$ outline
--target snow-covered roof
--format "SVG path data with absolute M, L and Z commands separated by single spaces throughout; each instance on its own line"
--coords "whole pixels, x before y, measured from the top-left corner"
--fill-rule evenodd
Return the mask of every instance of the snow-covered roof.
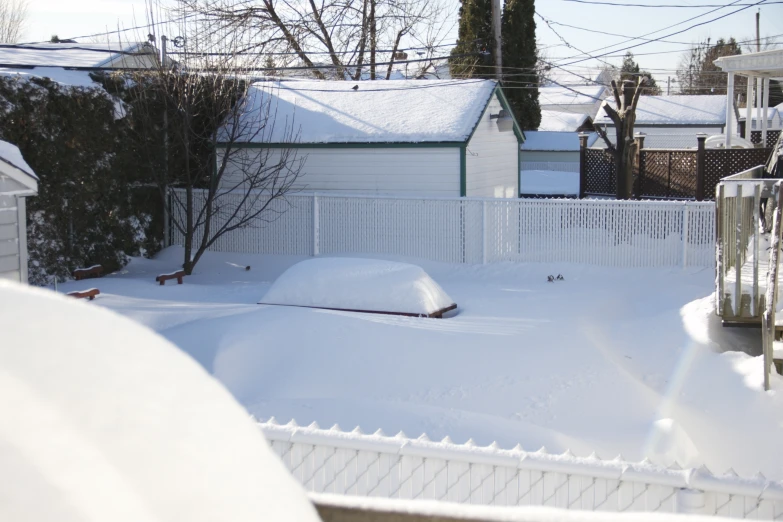
M 496 82 L 491 80 L 410 80 L 365 82 L 288 80 L 256 82 L 249 89 L 247 107 L 240 121 L 242 138 L 238 140 L 259 143 L 372 143 L 463 142 L 469 138 L 496 88 Z
M 5 174 L 9 176 L 30 189 L 37 191 L 37 186 L 38 178 L 24 159 L 18 147 L 8 142 L 0 140 L 0 175 Z
M 537 131 L 570 132 L 575 132 L 586 123 L 590 117 L 586 114 L 576 113 L 570 113 L 548 110 L 541 110 L 541 122 Z
M 669 96 L 642 96 L 639 100 L 636 113 L 636 125 L 725 125 L 726 119 L 726 97 L 721 95 L 673 95 Z M 594 120 L 595 124 L 612 125 L 611 121 L 601 108 Z
M 525 133 L 525 142 L 520 146 L 521 150 L 534 151 L 578 151 L 580 147 L 579 144 L 579 135 L 574 132 L 558 132 L 536 131 L 529 131 Z
M 18 76 L 24 79 L 36 77 L 43 78 L 48 78 L 57 83 L 64 85 L 76 87 L 97 87 L 102 88 L 102 85 L 94 81 L 90 76 L 90 72 L 85 70 L 74 70 L 57 67 L 33 67 L 31 68 L 0 68 L 0 75 L 13 76 Z
M 568 86 L 583 86 L 606 85 L 611 82 L 611 73 L 605 69 L 599 69 L 591 68 L 581 69 L 577 67 L 572 70 L 567 70 L 560 68 L 552 68 L 545 73 L 543 83 L 547 86 L 567 85 Z
M 602 85 L 594 85 L 590 86 L 548 86 L 539 88 L 539 102 L 542 107 L 549 106 L 555 106 L 593 104 L 600 102 L 605 95 L 606 88 Z
M 106 42 L 102 43 L 51 43 L 29 44 L 0 44 L 0 67 L 33 67 L 37 66 L 50 67 L 79 68 L 91 68 L 110 67 L 112 62 L 130 54 L 156 56 L 156 49 L 148 43 Z M 131 64 L 123 64 L 123 67 L 135 66 Z M 145 66 L 137 64 L 139 68 Z

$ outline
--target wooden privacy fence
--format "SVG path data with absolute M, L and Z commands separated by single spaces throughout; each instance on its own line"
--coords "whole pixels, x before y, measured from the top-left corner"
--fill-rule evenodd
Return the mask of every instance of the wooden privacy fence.
M 715 195 L 715 189 L 721 179 L 766 163 L 771 153 L 772 148 L 736 149 L 704 149 L 704 141 L 706 136 L 698 137 L 698 149 L 644 149 L 644 137 L 637 138 L 638 151 L 635 158 L 633 196 L 637 199 L 679 199 L 712 200 Z M 580 197 L 616 195 L 616 176 L 613 156 L 607 150 L 586 148 L 586 139 L 582 140 L 580 179 Z
M 229 252 L 306 255 L 337 254 L 366 254 L 399 256 L 451 263 L 530 262 L 563 262 L 622 267 L 714 267 L 714 203 L 707 202 L 444 198 L 303 194 L 299 193 L 274 202 L 270 211 L 260 217 L 250 226 L 227 233 L 214 243 L 210 250 Z M 227 210 L 236 208 L 244 194 L 228 192 L 219 196 L 213 229 L 222 225 Z M 172 244 L 184 244 L 184 238 L 176 227 L 172 227 Z M 205 195 L 203 191 L 195 191 L 195 208 L 199 209 Z M 170 218 L 184 224 L 184 215 L 177 213 Z M 175 196 L 184 199 L 184 190 Z M 200 238 L 201 229 L 197 229 L 196 238 Z
M 543 506 L 605 512 L 674 512 L 756 519 L 777 520 L 783 517 L 783 484 L 762 477 L 740 478 L 729 469 L 724 475 L 715 475 L 707 469 L 683 469 L 677 462 L 668 468 L 645 461 L 636 463 L 623 460 L 620 456 L 613 460 L 601 460 L 596 456 L 578 457 L 567 451 L 562 454 L 550 454 L 544 449 L 532 452 L 520 448 L 502 449 L 495 444 L 480 448 L 471 441 L 457 445 L 447 437 L 439 442 L 432 441 L 424 434 L 417 438 L 408 438 L 403 432 L 391 438 L 379 431 L 372 435 L 364 434 L 358 427 L 349 433 L 337 427 L 322 429 L 314 423 L 307 427 L 299 427 L 294 420 L 281 426 L 272 418 L 258 425 L 272 447 L 295 478 L 310 492 L 371 497 L 438 500 L 467 504 L 503 506 Z

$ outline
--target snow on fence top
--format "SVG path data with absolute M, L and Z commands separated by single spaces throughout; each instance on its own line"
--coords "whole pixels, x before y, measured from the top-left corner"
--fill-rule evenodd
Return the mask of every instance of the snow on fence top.
M 636 113 L 635 125 L 726 125 L 726 97 L 721 95 L 672 95 L 670 96 L 642 96 L 639 100 Z M 603 110 L 599 110 L 594 122 L 603 125 L 613 125 L 612 121 L 608 118 Z
M 408 456 L 450 462 L 556 473 L 614 481 L 625 481 L 672 488 L 685 488 L 716 493 L 749 497 L 754 499 L 778 502 L 783 501 L 783 482 L 768 480 L 760 473 L 753 477 L 740 477 L 731 468 L 721 475 L 715 474 L 705 466 L 698 468 L 683 468 L 676 462 L 667 468 L 653 463 L 646 459 L 640 462 L 628 462 L 620 455 L 611 460 L 604 460 L 593 454 L 587 457 L 576 456 L 568 450 L 561 454 L 550 454 L 543 447 L 537 451 L 526 451 L 519 445 L 511 449 L 500 448 L 496 443 L 483 447 L 477 446 L 471 439 L 462 444 L 454 443 L 448 436 L 440 441 L 431 441 L 425 433 L 414 439 L 402 432 L 390 437 L 381 430 L 366 435 L 358 426 L 351 431 L 343 431 L 339 424 L 324 430 L 315 422 L 303 428 L 293 419 L 283 426 L 273 417 L 259 423 L 260 428 L 274 448 L 276 442 L 392 455 L 402 457 Z M 349 467 L 342 460 L 334 464 L 344 470 Z M 326 474 L 338 478 L 332 470 Z
M 155 53 L 154 48 L 147 43 L 105 42 L 103 43 L 51 43 L 4 45 L 0 46 L 0 65 L 7 67 L 23 66 L 28 67 L 97 68 L 108 66 L 111 62 L 125 54 L 131 53 L 150 54 Z
M 18 147 L 6 141 L 0 140 L 0 160 L 1 160 L 23 172 L 29 176 L 37 180 L 38 178 L 31 168 L 24 159 Z
M 269 122 L 264 130 L 246 141 L 265 143 L 288 143 L 292 141 L 303 143 L 372 143 L 463 142 L 468 139 L 482 114 L 496 86 L 496 82 L 489 80 L 403 80 L 391 82 L 309 81 L 288 80 L 273 82 L 257 82 L 250 87 L 241 125 L 262 125 L 267 117 L 274 119 L 274 126 Z
M 259 304 L 269 304 L 345 310 L 429 316 L 454 306 L 454 302 L 436 282 L 420 267 L 409 264 L 381 260 L 348 258 L 314 258 L 298 263 L 287 270 L 275 281 Z

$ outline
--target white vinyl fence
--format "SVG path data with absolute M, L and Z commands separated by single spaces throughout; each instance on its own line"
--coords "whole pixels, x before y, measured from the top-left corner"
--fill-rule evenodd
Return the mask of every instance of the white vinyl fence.
M 528 505 L 597 511 L 624 512 L 631 511 L 696 513 L 739 518 L 774 520 L 783 518 L 783 484 L 758 477 L 740 478 L 733 474 L 717 476 L 705 468 L 697 469 L 666 468 L 645 462 L 633 463 L 617 459 L 609 461 L 576 457 L 568 452 L 561 455 L 548 454 L 543 449 L 537 452 L 527 452 L 518 447 L 510 450 L 501 449 L 496 446 L 478 447 L 471 443 L 455 444 L 448 438 L 434 443 L 424 436 L 413 440 L 401 433 L 391 438 L 379 432 L 372 435 L 363 434 L 358 428 L 351 432 L 343 432 L 336 426 L 326 431 L 315 425 L 300 428 L 294 421 L 280 426 L 273 418 L 259 425 L 271 446 L 294 476 L 309 491 L 374 497 L 439 500 L 470 504 L 509 506 Z
M 486 263 L 502 261 L 529 262 L 564 262 L 623 267 L 714 267 L 714 202 L 580 200 L 441 198 L 304 194 L 294 194 L 274 202 L 269 210 L 250 226 L 226 233 L 210 249 L 225 252 L 309 255 L 338 254 L 364 254 L 391 255 L 454 263 Z M 219 198 L 219 210 L 212 226 L 213 230 L 223 224 L 230 210 L 236 208 L 243 195 L 230 193 Z M 183 244 L 183 235 L 172 225 L 171 244 Z M 183 212 L 173 214 L 172 220 L 184 222 Z M 171 197 L 184 198 L 184 191 L 174 190 Z M 197 191 L 197 200 L 204 197 L 203 192 Z

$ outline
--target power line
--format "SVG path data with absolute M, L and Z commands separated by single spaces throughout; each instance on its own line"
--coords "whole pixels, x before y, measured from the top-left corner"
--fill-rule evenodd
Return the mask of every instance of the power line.
M 727 5 L 714 4 L 690 5 L 666 4 L 636 4 L 628 3 L 610 2 L 591 0 L 563 0 L 563 1 L 586 4 L 610 6 L 629 7 L 658 8 L 709 8 L 716 7 L 721 8 L 729 6 Z M 783 1 L 771 1 L 766 5 L 779 4 L 783 4 Z M 738 6 L 744 6 L 751 7 L 757 4 L 732 4 Z
M 726 7 L 730 7 L 740 2 L 742 0 L 736 0 L 724 6 L 699 14 L 676 23 L 644 34 L 639 37 L 634 37 L 624 41 L 606 46 L 591 51 L 589 52 L 593 53 L 628 43 L 638 39 L 652 35 L 686 23 L 710 14 L 718 11 Z M 616 52 L 616 49 L 608 52 Z M 660 37 L 662 39 L 667 37 Z
M 707 21 L 695 24 L 685 29 L 671 33 L 653 41 L 655 41 L 679 34 L 683 33 L 696 27 L 702 26 L 738 13 L 754 6 L 757 6 L 766 2 L 768 0 L 761 0 L 753 4 L 749 5 Z M 614 50 L 608 53 L 594 57 L 596 58 L 608 55 L 613 52 L 623 51 L 627 50 L 651 43 L 652 42 L 643 42 L 638 44 L 633 45 L 623 48 Z M 592 59 L 588 57 L 564 64 L 566 66 Z

